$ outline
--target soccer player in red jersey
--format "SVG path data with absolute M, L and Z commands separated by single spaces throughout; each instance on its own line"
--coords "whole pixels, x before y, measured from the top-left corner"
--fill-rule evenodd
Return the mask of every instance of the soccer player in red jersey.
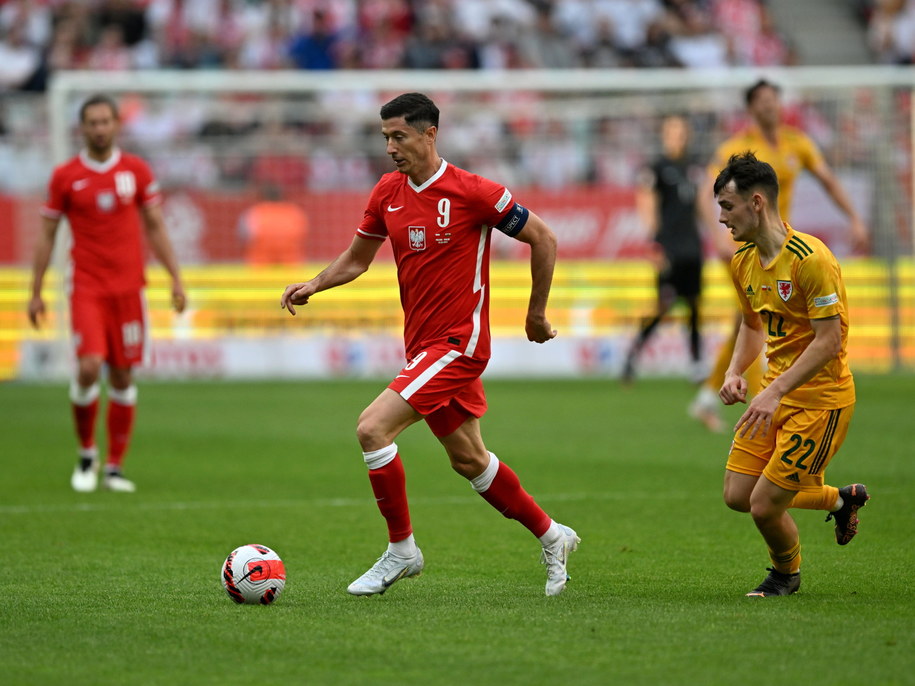
M 388 524 L 389 546 L 373 567 L 349 585 L 348 592 L 355 595 L 380 594 L 401 578 L 419 575 L 425 563 L 415 541 L 407 501 L 404 470 L 395 440 L 405 428 L 423 419 L 444 447 L 454 470 L 471 482 L 472 488 L 504 516 L 518 521 L 540 540 L 547 572 L 546 595 L 558 595 L 567 583 L 566 557 L 581 542 L 575 531 L 551 519 L 522 487 L 515 472 L 485 448 L 479 422 L 487 407 L 481 376 L 490 356 L 489 301 L 490 240 L 493 228 L 530 245 L 532 286 L 525 326 L 528 340 L 541 344 L 557 336 L 545 314 L 556 255 L 556 236 L 539 217 L 515 201 L 505 187 L 451 165 L 438 155 L 436 144 L 440 111 L 427 96 L 408 92 L 381 107 L 381 131 L 397 171 L 384 175 L 374 188 L 351 246 L 312 280 L 286 286 L 280 305 L 294 315 L 314 294 L 352 281 L 367 270 L 384 240 L 392 241 L 405 320 L 406 365 L 359 417 L 356 431 L 379 509 Z
M 32 325 L 38 328 L 46 309 L 41 292 L 61 217 L 66 215 L 72 232 L 70 279 L 68 286 L 73 337 L 78 369 L 69 391 L 79 444 L 79 460 L 71 479 L 72 488 L 83 493 L 95 490 L 98 483 L 99 461 L 94 429 L 99 408 L 100 380 L 103 364 L 107 364 L 108 406 L 107 416 L 108 448 L 103 485 L 114 492 L 134 492 L 135 484 L 123 476 L 122 465 L 133 427 L 137 394 L 131 368 L 142 361 L 147 334 L 146 312 L 143 291 L 145 283 L 141 225 L 150 248 L 172 277 L 172 305 L 178 313 L 185 309 L 186 299 L 175 255 L 165 229 L 158 184 L 146 162 L 119 149 L 115 142 L 120 125 L 116 102 L 103 94 L 87 99 L 80 108 L 80 126 L 86 147 L 75 157 L 55 169 L 50 180 L 47 201 L 41 209 L 43 224 L 34 256 L 31 298 L 27 308 Z

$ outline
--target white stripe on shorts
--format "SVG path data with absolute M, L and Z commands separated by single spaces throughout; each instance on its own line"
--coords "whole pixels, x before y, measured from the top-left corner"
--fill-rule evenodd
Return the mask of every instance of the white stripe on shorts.
M 403 390 L 399 393 L 406 401 L 428 381 L 448 365 L 452 361 L 461 355 L 460 351 L 451 350 L 432 364 L 426 369 Z

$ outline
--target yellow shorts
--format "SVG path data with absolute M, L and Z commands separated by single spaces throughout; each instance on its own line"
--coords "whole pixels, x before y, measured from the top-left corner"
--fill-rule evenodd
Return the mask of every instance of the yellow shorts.
M 844 441 L 854 410 L 854 405 L 830 410 L 800 408 L 781 405 L 774 416 L 773 423 L 765 437 L 757 433 L 755 438 L 735 436 L 729 454 L 726 469 L 737 473 L 758 476 L 762 473 L 773 483 L 788 491 L 818 492 L 823 486 L 825 469 Z

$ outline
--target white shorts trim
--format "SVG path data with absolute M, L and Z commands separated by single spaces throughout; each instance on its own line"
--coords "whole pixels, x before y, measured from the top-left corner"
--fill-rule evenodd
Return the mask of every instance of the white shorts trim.
M 462 355 L 460 352 L 455 350 L 451 350 L 433 363 L 399 393 L 406 401 L 418 390 L 424 386 L 427 382 L 454 360 Z

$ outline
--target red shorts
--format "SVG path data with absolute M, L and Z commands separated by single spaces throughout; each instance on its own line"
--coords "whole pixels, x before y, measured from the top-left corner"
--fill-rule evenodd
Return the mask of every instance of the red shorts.
M 447 345 L 431 347 L 419 353 L 406 365 L 388 386 L 406 400 L 425 420 L 434 434 L 440 438 L 451 434 L 471 416 L 479 418 L 485 413 L 487 406 L 483 385 L 480 376 L 488 363 L 464 355 Z
M 99 355 L 112 367 L 125 368 L 140 364 L 143 359 L 147 334 L 145 299 L 141 290 L 129 294 L 110 295 L 75 292 L 70 297 L 71 325 L 75 350 L 77 357 Z

